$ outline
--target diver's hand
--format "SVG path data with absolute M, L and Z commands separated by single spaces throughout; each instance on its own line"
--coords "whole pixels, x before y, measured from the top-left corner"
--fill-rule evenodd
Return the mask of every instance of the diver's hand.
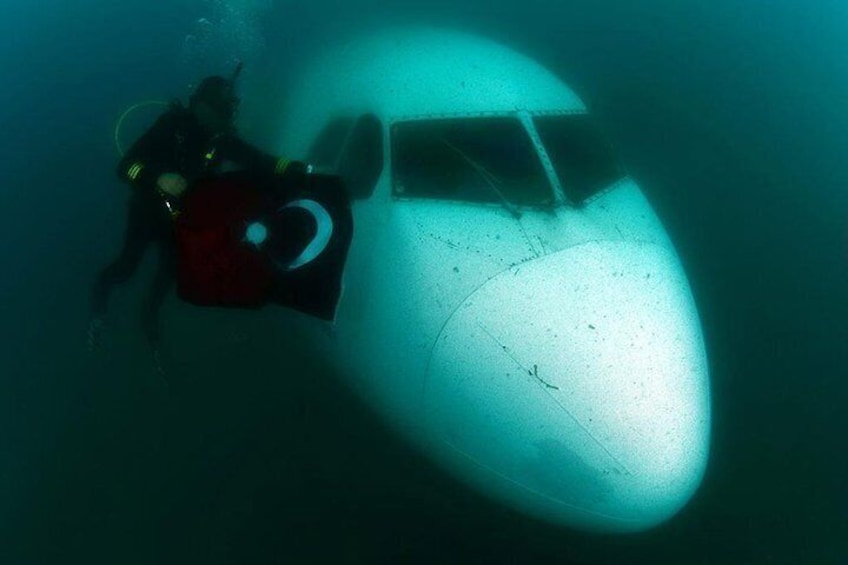
M 177 173 L 163 173 L 157 180 L 157 186 L 161 191 L 170 196 L 179 197 L 187 189 L 187 182 L 184 177 Z

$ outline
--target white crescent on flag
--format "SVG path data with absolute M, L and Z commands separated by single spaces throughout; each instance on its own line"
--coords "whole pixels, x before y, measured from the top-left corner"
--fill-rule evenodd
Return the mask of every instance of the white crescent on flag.
M 324 252 L 332 236 L 334 225 L 331 216 L 323 206 L 314 200 L 308 199 L 300 199 L 289 203 L 279 209 L 281 211 L 288 208 L 300 208 L 311 214 L 315 220 L 317 228 L 315 236 L 303 250 L 298 257 L 286 265 L 277 265 L 282 269 L 288 271 L 295 270 L 313 261 Z

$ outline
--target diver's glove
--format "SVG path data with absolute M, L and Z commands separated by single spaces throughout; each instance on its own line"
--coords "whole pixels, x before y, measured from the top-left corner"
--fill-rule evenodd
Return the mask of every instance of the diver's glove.
M 159 191 L 169 196 L 175 197 L 179 197 L 186 191 L 188 184 L 185 178 L 178 173 L 164 173 L 158 177 L 156 184 Z
M 185 178 L 181 175 L 177 173 L 166 173 L 159 176 L 156 185 L 156 189 L 163 203 L 172 219 L 176 219 L 180 213 L 177 203 L 180 196 L 186 191 L 188 184 Z

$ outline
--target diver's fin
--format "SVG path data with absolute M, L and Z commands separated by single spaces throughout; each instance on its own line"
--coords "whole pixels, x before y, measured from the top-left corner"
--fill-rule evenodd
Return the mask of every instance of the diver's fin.
M 166 368 L 166 364 L 164 363 L 162 350 L 160 344 L 151 344 L 151 357 L 154 368 L 162 384 L 167 397 L 171 397 L 171 389 Z
M 102 340 L 102 336 L 105 328 L 105 322 L 103 318 L 99 316 L 93 316 L 89 321 L 87 332 L 87 345 L 88 351 L 92 353 L 100 348 Z

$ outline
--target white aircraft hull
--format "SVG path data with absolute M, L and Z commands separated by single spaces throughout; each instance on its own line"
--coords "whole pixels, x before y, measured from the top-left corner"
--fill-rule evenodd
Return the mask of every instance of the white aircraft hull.
M 330 332 L 309 321 L 300 330 L 346 382 L 398 432 L 455 475 L 487 495 L 544 520 L 575 527 L 605 531 L 633 531 L 649 528 L 671 517 L 690 499 L 703 477 L 709 449 L 710 404 L 707 361 L 698 316 L 684 272 L 663 227 L 633 180 L 625 177 L 580 207 L 562 206 L 522 210 L 519 218 L 501 205 L 404 198 L 391 194 L 389 156 L 372 197 L 354 203 L 355 231 L 336 323 Z M 320 126 L 336 113 L 371 111 L 382 121 L 387 138 L 404 91 L 378 56 L 379 40 L 369 48 L 347 50 L 334 68 L 333 58 L 325 59 L 292 95 L 291 111 L 279 149 L 287 155 L 304 155 Z M 427 32 L 414 34 L 414 42 L 456 42 L 468 51 L 492 49 L 499 56 L 486 59 L 520 67 L 524 59 L 510 60 L 506 48 L 474 38 Z M 381 114 L 379 103 L 357 89 L 350 64 L 361 56 L 363 85 L 383 77 L 391 111 Z M 402 57 L 422 57 L 420 49 L 395 48 L 386 58 L 401 58 L 397 68 L 405 70 Z M 564 85 L 550 99 L 582 108 Z M 335 70 L 350 94 L 331 81 Z

